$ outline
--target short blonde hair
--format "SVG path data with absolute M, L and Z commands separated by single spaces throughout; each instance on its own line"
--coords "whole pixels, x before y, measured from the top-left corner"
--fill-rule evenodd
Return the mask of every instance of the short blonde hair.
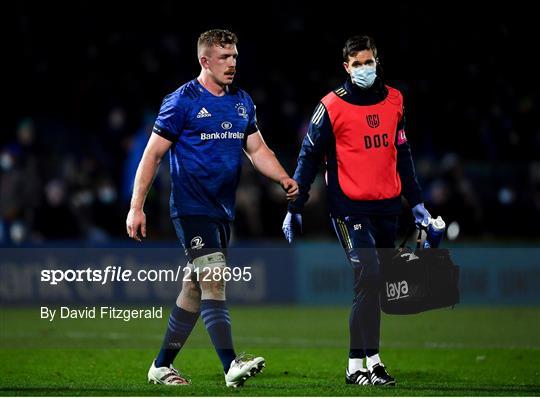
M 214 45 L 221 47 L 223 47 L 228 44 L 236 44 L 238 41 L 237 36 L 233 33 L 227 30 L 217 29 L 212 29 L 201 34 L 198 39 L 197 46 L 198 55 L 200 56 L 203 48 L 208 48 Z

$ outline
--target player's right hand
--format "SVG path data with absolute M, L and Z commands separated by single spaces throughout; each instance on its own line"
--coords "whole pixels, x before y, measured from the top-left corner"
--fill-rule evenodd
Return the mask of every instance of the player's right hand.
M 302 215 L 299 213 L 294 213 L 288 212 L 284 219 L 282 226 L 282 230 L 287 241 L 290 245 L 292 243 L 295 234 L 302 233 Z
M 146 217 L 144 211 L 141 209 L 135 208 L 131 208 L 127 216 L 126 223 L 127 235 L 128 233 L 129 237 L 140 242 L 142 237 L 146 238 Z

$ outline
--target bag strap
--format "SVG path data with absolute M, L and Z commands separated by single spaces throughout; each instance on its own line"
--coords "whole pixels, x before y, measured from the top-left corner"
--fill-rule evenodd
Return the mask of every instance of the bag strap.
M 416 242 L 416 249 L 420 249 L 421 246 L 422 234 L 424 230 L 421 228 L 418 229 L 418 234 Z
M 400 249 L 404 248 L 406 244 L 409 239 L 414 233 L 417 229 L 418 230 L 418 234 L 416 242 L 416 249 L 420 249 L 421 242 L 423 229 L 419 228 L 418 228 L 413 224 L 407 231 L 403 240 L 399 246 Z

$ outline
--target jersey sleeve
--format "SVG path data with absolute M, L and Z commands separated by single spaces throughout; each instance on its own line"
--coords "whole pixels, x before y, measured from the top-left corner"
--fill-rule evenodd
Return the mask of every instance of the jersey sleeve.
M 329 140 L 332 134 L 332 129 L 331 122 L 325 107 L 322 103 L 319 103 L 313 114 L 306 134 L 303 140 L 294 177 L 299 186 L 299 194 L 296 200 L 289 203 L 288 210 L 293 213 L 298 213 L 302 211 L 305 204 L 309 198 L 309 191 L 312 184 L 323 163 Z
M 178 139 L 184 127 L 186 116 L 186 109 L 181 105 L 177 93 L 172 93 L 165 97 L 161 105 L 160 110 L 152 131 L 155 133 L 172 142 L 178 141 Z
M 248 95 L 250 105 L 250 109 L 248 115 L 248 124 L 245 131 L 246 136 L 254 133 L 258 131 L 259 131 L 258 123 L 257 122 L 256 107 L 251 98 Z
M 413 207 L 417 204 L 422 202 L 422 193 L 420 185 L 417 179 L 414 164 L 412 157 L 411 148 L 406 136 L 405 129 L 405 116 L 403 111 L 402 116 L 397 128 L 395 145 L 397 149 L 397 167 L 402 183 L 402 194 L 407 200 L 410 206 Z

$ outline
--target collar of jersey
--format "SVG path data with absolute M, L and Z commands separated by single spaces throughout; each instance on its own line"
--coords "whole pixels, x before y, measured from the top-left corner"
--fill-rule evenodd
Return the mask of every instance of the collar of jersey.
M 383 83 L 381 79 L 377 77 L 372 87 L 366 90 L 360 88 L 353 84 L 350 78 L 347 79 L 344 85 L 345 90 L 348 91 L 346 95 L 341 98 L 352 104 L 357 105 L 373 105 L 377 103 L 381 102 L 385 99 L 388 94 L 388 90 Z
M 195 78 L 194 81 L 196 85 L 202 89 L 204 94 L 211 96 L 213 98 L 220 99 L 218 98 L 223 98 L 229 95 L 231 91 L 231 89 L 230 85 L 227 86 L 225 94 L 221 96 L 217 96 L 213 94 L 208 90 L 199 82 L 197 78 Z

